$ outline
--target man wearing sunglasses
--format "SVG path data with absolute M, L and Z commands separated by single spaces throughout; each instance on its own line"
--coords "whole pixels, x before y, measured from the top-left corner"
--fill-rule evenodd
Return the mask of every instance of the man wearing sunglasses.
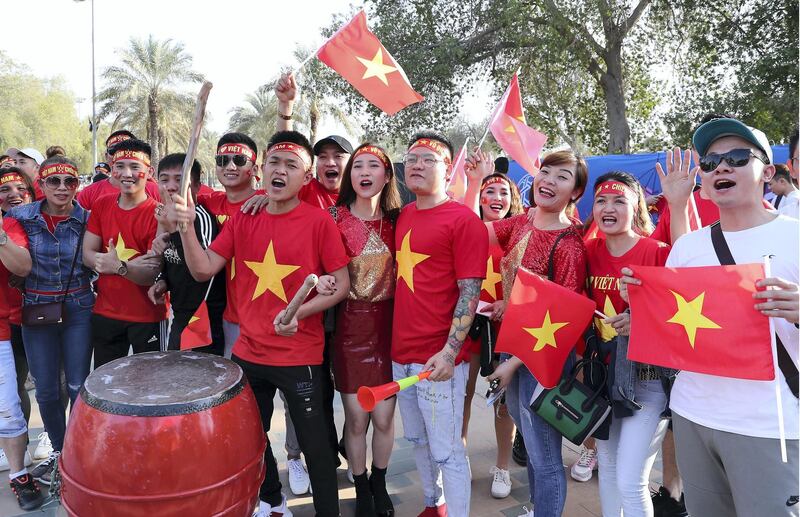
M 97 179 L 97 175 L 93 178 L 92 183 L 78 193 L 77 200 L 80 205 L 87 210 L 92 210 L 95 201 L 106 195 L 119 193 L 119 185 L 111 172 L 110 167 L 108 173 L 111 177 L 101 178 Z M 136 139 L 135 135 L 129 131 L 124 129 L 112 132 L 106 140 L 105 166 L 113 162 L 113 152 L 116 145 L 126 140 L 132 139 Z M 158 185 L 152 180 L 152 177 L 148 177 L 145 186 L 145 191 L 148 197 L 159 200 Z M 97 165 L 95 170 L 97 173 Z
M 160 322 L 166 318 L 165 306 L 152 304 L 147 293 L 161 267 L 161 258 L 149 253 L 157 231 L 157 222 L 153 215 L 159 202 L 147 196 L 145 189 L 147 177 L 152 175 L 149 143 L 134 139 L 128 139 L 115 145 L 113 151 L 112 174 L 120 187 L 117 194 L 102 197 L 95 202 L 88 221 L 83 244 L 83 258 L 85 265 L 100 274 L 96 284 L 97 298 L 92 318 L 92 339 L 95 367 L 127 355 L 131 344 L 135 353 L 160 350 Z
M 217 191 L 198 195 L 197 203 L 210 212 L 216 219 L 221 231 L 229 220 L 238 212 L 247 200 L 257 194 L 264 194 L 263 190 L 253 189 L 252 177 L 257 174 L 257 145 L 250 137 L 242 133 L 233 132 L 223 135 L 218 141 L 215 159 L 215 170 L 218 181 L 224 188 L 224 192 Z M 236 276 L 232 260 L 226 264 L 226 293 L 228 302 L 223 315 L 223 324 L 225 339 L 225 357 L 230 358 L 233 345 L 239 336 L 239 320 L 235 303 L 234 287 Z
M 788 362 L 776 368 L 777 386 L 781 392 L 788 463 L 781 462 L 775 383 L 714 376 L 684 371 L 678 375 L 671 392 L 671 406 L 678 465 L 683 480 L 686 505 L 690 515 L 797 516 L 799 415 L 796 391 L 798 347 L 798 286 L 800 263 L 798 255 L 800 222 L 778 214 L 764 206 L 762 196 L 764 185 L 774 174 L 772 150 L 764 133 L 735 119 L 723 118 L 704 123 L 694 133 L 693 144 L 698 154 L 703 191 L 719 209 L 721 234 L 736 264 L 763 263 L 765 255 L 771 257 L 771 275 L 755 285 L 763 289 L 754 295 L 754 308 L 766 317 L 771 317 L 777 338 L 778 356 L 786 354 Z M 721 263 L 712 240 L 712 227 L 686 234 L 675 242 L 666 264 L 670 267 L 715 266 Z M 624 276 L 623 283 L 639 283 L 630 276 Z M 730 346 L 749 346 L 744 341 Z

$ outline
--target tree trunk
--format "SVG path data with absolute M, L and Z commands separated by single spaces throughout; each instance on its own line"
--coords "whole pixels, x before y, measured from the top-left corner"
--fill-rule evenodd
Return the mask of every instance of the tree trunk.
M 606 57 L 606 70 L 600 75 L 600 83 L 605 95 L 607 116 L 609 131 L 609 138 L 608 153 L 613 154 L 626 154 L 630 152 L 630 128 L 627 117 L 626 103 L 624 93 L 624 80 L 622 66 L 621 45 L 615 45 L 608 49 Z
M 149 93 L 148 100 L 148 138 L 151 149 L 151 163 L 152 167 L 157 168 L 158 162 L 160 157 L 159 152 L 159 130 L 158 117 L 159 111 L 158 100 L 155 91 Z

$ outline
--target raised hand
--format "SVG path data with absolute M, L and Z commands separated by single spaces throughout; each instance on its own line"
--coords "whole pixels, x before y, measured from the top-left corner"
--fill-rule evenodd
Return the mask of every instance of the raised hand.
M 170 202 L 165 203 L 166 219 L 170 225 L 174 225 L 180 229 L 181 222 L 186 231 L 194 228 L 193 224 L 196 217 L 194 202 L 190 195 L 186 201 L 180 195 L 174 194 Z
M 694 189 L 699 168 L 698 166 L 691 168 L 691 151 L 688 149 L 682 152 L 680 147 L 676 147 L 671 151 L 666 151 L 666 173 L 660 163 L 656 162 L 656 170 L 659 176 L 663 193 L 669 204 L 679 206 L 685 206 Z
M 294 102 L 297 94 L 297 87 L 294 75 L 291 72 L 289 73 L 282 74 L 275 87 L 275 94 L 280 103 L 285 103 L 289 104 Z
M 483 152 L 479 147 L 475 147 L 473 151 L 468 156 L 465 161 L 465 173 L 470 182 L 474 181 L 479 182 L 494 172 L 494 164 L 493 157 L 488 153 Z

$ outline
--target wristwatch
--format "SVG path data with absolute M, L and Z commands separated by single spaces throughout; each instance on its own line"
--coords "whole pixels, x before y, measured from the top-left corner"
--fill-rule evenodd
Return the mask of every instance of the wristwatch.
M 280 113 L 278 113 L 278 115 L 281 119 L 286 120 L 292 120 L 292 114 L 287 115 Z
M 124 276 L 127 274 L 128 270 L 126 261 L 120 261 L 120 265 L 117 269 L 116 274 L 120 276 Z
M 7 244 L 8 240 L 8 234 L 4 231 L 3 230 L 1 234 L 0 232 L 0 246 L 3 246 Z

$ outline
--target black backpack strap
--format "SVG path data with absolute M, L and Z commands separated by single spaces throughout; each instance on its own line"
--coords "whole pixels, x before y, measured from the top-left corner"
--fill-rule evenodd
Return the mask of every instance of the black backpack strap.
M 778 195 L 775 199 L 774 208 L 777 209 L 778 209 L 782 201 L 783 197 L 783 195 Z
M 795 397 L 800 397 L 800 372 L 777 334 L 775 335 L 777 348 L 778 364 L 780 371 L 782 372 L 791 391 Z M 719 221 L 717 221 L 710 226 L 712 244 L 718 259 L 721 265 L 734 265 L 735 261 L 724 237 Z
M 551 249 L 548 260 L 548 280 L 554 281 L 554 258 L 557 246 L 561 239 L 567 235 L 571 231 L 568 229 L 558 235 Z

